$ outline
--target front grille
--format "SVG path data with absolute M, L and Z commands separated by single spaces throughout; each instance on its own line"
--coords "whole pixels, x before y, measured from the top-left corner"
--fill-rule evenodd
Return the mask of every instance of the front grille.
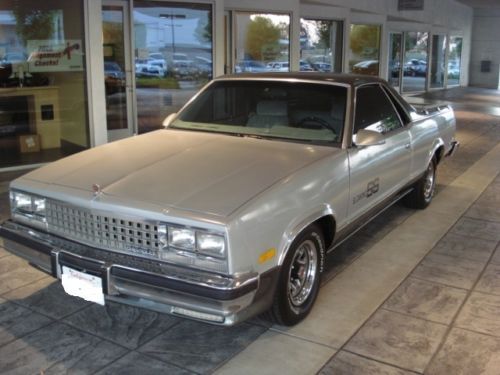
M 133 220 L 127 220 L 111 214 L 97 214 L 91 211 L 48 199 L 46 203 L 46 217 L 49 232 L 95 247 L 159 259 L 158 227 L 155 223 Z

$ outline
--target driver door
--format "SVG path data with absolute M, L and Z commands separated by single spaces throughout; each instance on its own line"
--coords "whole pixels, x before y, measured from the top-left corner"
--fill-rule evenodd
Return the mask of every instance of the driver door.
M 354 145 L 348 151 L 350 174 L 350 182 L 349 221 L 353 221 L 390 197 L 401 189 L 408 182 L 411 164 L 411 139 L 408 129 L 404 125 L 390 98 L 380 84 L 368 84 L 356 89 L 356 102 L 353 132 Z M 382 144 L 361 147 L 355 145 L 356 133 L 362 129 L 376 131 L 382 135 Z

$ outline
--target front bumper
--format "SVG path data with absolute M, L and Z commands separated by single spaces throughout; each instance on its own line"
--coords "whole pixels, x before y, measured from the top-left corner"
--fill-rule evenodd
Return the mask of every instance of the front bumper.
M 101 278 L 103 291 L 106 299 L 157 311 L 191 318 L 216 324 L 230 326 L 242 321 L 267 309 L 271 305 L 279 270 L 275 268 L 263 274 L 250 273 L 233 276 L 225 276 L 131 256 L 89 247 L 9 220 L 0 225 L 0 237 L 4 237 L 4 246 L 6 250 L 25 259 L 34 266 L 60 279 L 63 266 L 93 275 Z

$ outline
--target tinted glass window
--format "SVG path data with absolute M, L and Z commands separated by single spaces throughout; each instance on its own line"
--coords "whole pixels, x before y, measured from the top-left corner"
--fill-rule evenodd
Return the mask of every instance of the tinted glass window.
M 345 87 L 332 85 L 288 82 L 264 81 L 222 81 L 213 83 L 204 91 L 187 107 L 180 113 L 178 118 L 170 127 L 209 132 L 214 132 L 242 136 L 254 136 L 299 141 L 336 143 L 341 141 L 345 114 L 347 91 Z
M 356 108 L 354 134 L 356 134 L 358 130 L 363 129 L 372 130 L 381 133 L 385 133 L 398 128 L 402 126 L 401 122 L 392 104 L 385 93 L 380 86 L 375 85 L 358 88 L 356 95 Z

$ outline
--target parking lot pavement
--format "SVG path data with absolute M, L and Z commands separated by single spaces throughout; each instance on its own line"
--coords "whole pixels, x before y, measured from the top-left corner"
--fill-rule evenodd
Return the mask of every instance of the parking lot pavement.
M 110 303 L 103 307 L 66 295 L 58 282 L 3 250 L 0 243 L 0 373 L 34 374 L 39 373 L 159 374 L 222 373 L 288 373 L 360 374 L 367 373 L 408 374 L 497 373 L 500 365 L 500 234 L 499 117 L 494 116 L 496 107 L 500 108 L 499 92 L 460 88 L 428 96 L 453 103 L 457 117 L 458 138 L 462 144 L 456 155 L 442 164 L 438 170 L 438 191 L 435 201 L 427 210 L 416 212 L 397 205 L 388 210 L 335 252 L 328 260 L 328 265 L 315 309 L 303 323 L 288 330 L 257 318 L 232 328 L 217 327 L 132 307 Z M 7 182 L 16 175 L 0 175 L 0 219 L 8 216 Z

